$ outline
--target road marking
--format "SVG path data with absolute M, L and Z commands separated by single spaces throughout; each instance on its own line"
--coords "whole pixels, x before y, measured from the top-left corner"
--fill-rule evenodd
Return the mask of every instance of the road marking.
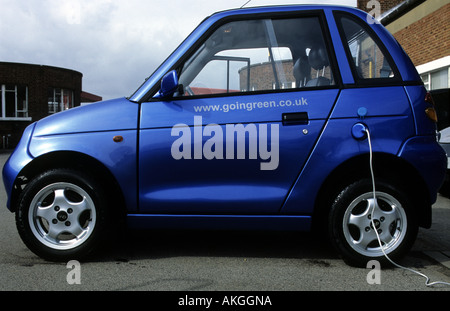
M 428 256 L 435 260 L 444 266 L 450 269 L 450 251 L 424 251 L 423 253 Z

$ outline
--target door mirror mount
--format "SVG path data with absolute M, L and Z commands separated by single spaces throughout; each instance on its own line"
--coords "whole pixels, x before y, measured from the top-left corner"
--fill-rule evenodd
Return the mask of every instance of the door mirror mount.
M 172 70 L 165 75 L 164 76 L 161 80 L 161 84 L 160 89 L 153 98 L 166 98 L 171 96 L 177 91 L 179 87 L 178 80 L 178 76 L 176 70 Z

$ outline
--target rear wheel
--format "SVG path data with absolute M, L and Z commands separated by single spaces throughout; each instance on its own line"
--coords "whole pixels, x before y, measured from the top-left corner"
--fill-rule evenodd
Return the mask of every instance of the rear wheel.
M 373 193 L 371 180 L 360 180 L 344 188 L 335 200 L 330 213 L 329 224 L 331 241 L 347 263 L 358 266 L 364 266 L 372 259 L 378 260 L 383 263 L 388 262 L 385 254 L 393 260 L 399 259 L 410 249 L 417 235 L 418 227 L 414 212 L 406 194 L 401 188 L 391 182 L 379 181 L 376 186 L 376 201 Z
M 16 215 L 16 223 L 20 236 L 29 249 L 39 256 L 48 260 L 57 261 L 64 261 L 82 258 L 91 252 L 106 235 L 108 216 L 107 203 L 102 188 L 94 179 L 89 176 L 77 171 L 62 169 L 47 171 L 31 181 L 25 188 L 21 194 Z

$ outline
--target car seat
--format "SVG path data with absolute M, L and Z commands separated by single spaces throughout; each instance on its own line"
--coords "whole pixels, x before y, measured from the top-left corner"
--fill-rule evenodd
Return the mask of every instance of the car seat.
M 308 61 L 311 67 L 317 70 L 317 74 L 316 78 L 309 80 L 306 85 L 307 87 L 324 86 L 330 85 L 330 79 L 324 77 L 325 69 L 329 64 L 329 62 L 326 50 L 323 46 L 318 47 L 313 47 L 310 51 L 308 57 Z M 323 71 L 320 77 L 319 74 L 321 69 Z

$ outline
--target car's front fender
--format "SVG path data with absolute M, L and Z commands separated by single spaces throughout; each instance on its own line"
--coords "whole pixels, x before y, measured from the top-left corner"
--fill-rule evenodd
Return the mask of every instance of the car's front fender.
M 14 151 L 6 162 L 3 168 L 3 179 L 4 185 L 7 195 L 7 208 L 11 210 L 11 197 L 13 190 L 14 184 L 21 170 L 28 164 L 33 160 L 33 156 L 29 152 L 28 148 L 31 140 L 36 123 L 33 123 L 26 128 L 19 143 L 16 147 Z

